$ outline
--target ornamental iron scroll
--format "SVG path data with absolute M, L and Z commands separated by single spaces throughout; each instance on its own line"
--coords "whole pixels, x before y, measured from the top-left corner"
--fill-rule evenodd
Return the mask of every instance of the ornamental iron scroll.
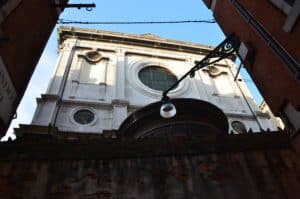
M 204 68 L 206 66 L 211 65 L 215 63 L 232 55 L 238 48 L 240 44 L 240 42 L 233 34 L 227 38 L 222 42 L 200 61 L 195 63 L 197 64 L 192 68 L 185 74 L 176 82 L 169 88 L 163 92 L 162 97 L 162 101 L 164 101 L 168 98 L 167 95 L 170 91 L 178 85 L 182 80 L 188 76 L 192 78 L 195 76 L 195 72 L 200 69 Z

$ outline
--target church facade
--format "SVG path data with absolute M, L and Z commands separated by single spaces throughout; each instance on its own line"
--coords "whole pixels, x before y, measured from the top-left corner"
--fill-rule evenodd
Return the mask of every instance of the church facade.
M 135 111 L 147 105 L 161 100 L 163 91 L 167 89 L 213 49 L 213 47 L 165 39 L 151 34 L 135 35 L 68 27 L 62 27 L 58 30 L 59 42 L 59 56 L 53 77 L 45 94 L 37 99 L 38 105 L 32 123 L 33 125 L 44 126 L 52 125 L 64 132 L 97 133 L 117 131 L 124 120 Z M 193 78 L 187 77 L 175 88 L 169 94 L 170 99 L 183 98 L 199 99 L 213 104 L 222 110 L 228 118 L 229 126 L 228 133 L 244 133 L 250 130 L 256 132 L 263 130 L 277 130 L 277 124 L 271 121 L 271 115 L 261 112 L 255 103 L 243 80 L 240 76 L 234 81 L 237 71 L 234 61 L 234 56 L 198 71 Z

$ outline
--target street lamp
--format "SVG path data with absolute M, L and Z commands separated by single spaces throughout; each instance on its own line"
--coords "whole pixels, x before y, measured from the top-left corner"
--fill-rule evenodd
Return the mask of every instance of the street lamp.
M 175 105 L 170 102 L 170 98 L 168 97 L 168 93 L 173 89 L 184 79 L 189 75 L 191 79 L 195 76 L 195 72 L 205 67 L 206 66 L 213 64 L 219 61 L 232 55 L 238 48 L 240 44 L 239 40 L 232 34 L 232 35 L 228 37 L 223 41 L 206 56 L 200 61 L 196 63 L 197 64 L 186 73 L 178 80 L 166 90 L 162 93 L 162 100 L 161 98 L 162 105 L 160 109 L 160 115 L 164 118 L 171 118 L 175 116 L 176 114 L 176 109 Z
M 166 94 L 162 99 L 162 105 L 160 109 L 160 114 L 162 117 L 167 119 L 170 118 L 174 117 L 176 114 L 176 109 L 175 105 L 171 103 L 169 98 Z

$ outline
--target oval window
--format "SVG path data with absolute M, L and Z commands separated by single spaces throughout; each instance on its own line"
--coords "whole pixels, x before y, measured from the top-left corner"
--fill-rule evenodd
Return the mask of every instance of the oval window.
M 83 109 L 85 110 L 80 110 L 76 111 L 73 117 L 74 117 L 74 119 L 77 123 L 85 125 L 85 124 L 89 124 L 93 121 L 95 117 L 93 112 L 89 110 Z
M 147 66 L 139 71 L 138 75 L 141 82 L 150 88 L 155 90 L 164 91 L 171 87 L 177 80 L 177 77 L 171 72 L 167 69 L 163 67 L 157 66 Z

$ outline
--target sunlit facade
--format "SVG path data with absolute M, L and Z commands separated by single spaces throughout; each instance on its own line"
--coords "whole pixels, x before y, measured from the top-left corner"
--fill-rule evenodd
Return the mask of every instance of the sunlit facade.
M 37 99 L 38 105 L 31 124 L 39 126 L 53 126 L 64 132 L 99 133 L 117 131 L 124 120 L 133 112 L 147 105 L 161 100 L 163 89 L 164 91 L 213 49 L 214 47 L 165 39 L 151 34 L 137 35 L 68 27 L 62 27 L 58 30 L 59 42 L 59 56 L 56 68 L 46 93 Z M 278 125 L 273 122 L 270 114 L 261 112 L 240 76 L 234 81 L 237 70 L 233 58 L 224 60 L 196 72 L 194 79 L 188 77 L 169 93 L 170 99 L 181 98 L 189 98 L 202 100 L 210 103 L 221 109 L 228 118 L 229 128 L 228 133 L 244 133 L 248 131 L 258 132 L 262 130 L 276 130 Z

